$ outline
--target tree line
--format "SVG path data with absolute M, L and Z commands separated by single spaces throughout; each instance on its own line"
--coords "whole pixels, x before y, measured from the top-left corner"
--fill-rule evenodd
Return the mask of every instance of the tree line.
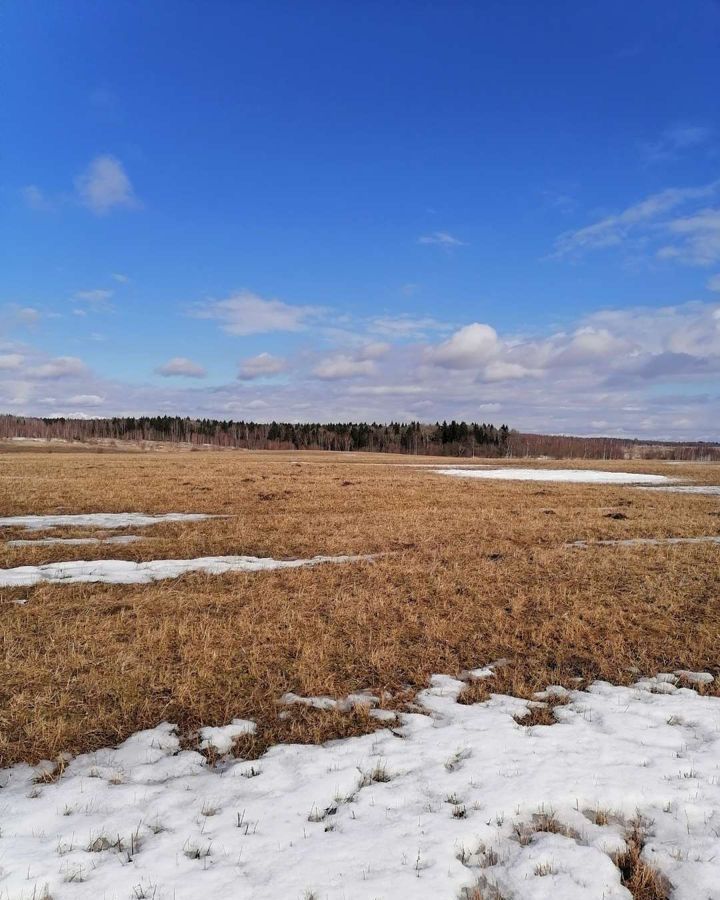
M 407 453 L 412 454 L 462 456 L 467 455 L 500 456 L 506 454 L 511 431 L 505 424 L 499 427 L 485 423 L 445 422 L 429 425 L 418 422 L 381 424 L 375 423 L 297 423 L 277 422 L 265 423 L 166 416 L 121 417 L 88 419 L 20 417 L 5 415 L 0 417 L 0 438 L 18 437 L 88 442 L 105 440 L 166 441 L 201 446 L 277 450 L 308 449 Z
M 169 416 L 118 417 L 87 419 L 25 417 L 0 414 L 0 439 L 25 438 L 86 442 L 119 441 L 180 443 L 192 446 L 273 450 L 316 450 L 381 452 L 462 457 L 535 457 L 593 459 L 658 459 L 720 461 L 720 444 L 705 442 L 651 442 L 621 438 L 529 434 L 510 429 L 507 425 L 454 421 L 430 424 L 417 422 L 363 423 L 266 423 Z

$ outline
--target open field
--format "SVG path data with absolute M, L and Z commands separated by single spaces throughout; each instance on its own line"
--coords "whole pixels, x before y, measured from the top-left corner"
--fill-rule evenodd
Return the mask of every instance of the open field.
M 490 481 L 443 477 L 405 457 L 241 453 L 115 454 L 14 454 L 2 457 L 3 515 L 129 511 L 205 513 L 227 517 L 128 529 L 143 539 L 131 544 L 1 546 L 0 568 L 75 559 L 175 559 L 236 554 L 280 558 L 346 554 L 384 554 L 373 561 L 329 567 L 218 576 L 196 575 L 144 585 L 49 585 L 2 589 L 2 656 L 0 660 L 0 749 L 3 765 L 99 748 L 165 720 L 179 723 L 188 740 L 199 726 L 250 717 L 259 725 L 248 754 L 281 740 L 314 741 L 374 726 L 366 717 L 301 711 L 278 720 L 278 698 L 286 692 L 341 697 L 363 688 L 385 696 L 386 707 L 401 704 L 436 672 L 453 674 L 504 656 L 512 661 L 503 673 L 504 688 L 523 697 L 549 683 L 577 684 L 572 679 L 604 678 L 616 683 L 675 669 L 717 671 L 717 642 L 720 629 L 718 547 L 710 544 L 568 548 L 570 541 L 720 535 L 718 498 L 614 486 Z M 710 484 L 720 482 L 718 466 L 625 463 L 592 467 L 658 473 Z M 68 527 L 32 533 L 31 537 L 72 537 L 96 532 Z M 25 528 L 4 528 L 5 540 L 28 538 Z
M 622 484 L 495 480 L 438 474 L 431 460 L 371 455 L 222 452 L 14 452 L 0 455 L 1 517 L 112 514 L 98 520 L 0 522 L 0 583 L 19 567 L 97 560 L 143 562 L 258 556 L 250 565 L 351 555 L 360 559 L 309 567 L 169 577 L 145 584 L 49 583 L 0 588 L 0 799 L 4 816 L 0 855 L 0 900 L 89 900 L 98 896 L 190 900 L 200 896 L 267 898 L 461 897 L 465 900 L 652 900 L 713 898 L 720 874 L 715 850 L 720 817 L 718 645 L 720 634 L 720 497 Z M 720 467 L 698 463 L 594 463 L 561 467 L 663 475 L 697 485 L 720 485 Z M 207 515 L 193 520 L 153 521 L 169 513 Z M 557 469 L 549 460 L 532 468 Z

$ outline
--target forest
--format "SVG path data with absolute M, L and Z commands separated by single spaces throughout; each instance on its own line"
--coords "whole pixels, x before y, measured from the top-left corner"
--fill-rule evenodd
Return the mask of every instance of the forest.
M 239 448 L 257 450 L 315 450 L 379 452 L 460 457 L 532 457 L 598 459 L 624 459 L 622 458 L 720 461 L 720 445 L 702 442 L 653 442 L 613 437 L 583 437 L 521 433 L 504 425 L 458 421 L 429 424 L 417 422 L 365 423 L 298 423 L 276 422 L 264 423 L 169 416 L 118 417 L 86 419 L 27 417 L 0 414 L 0 439 L 23 438 L 85 442 L 125 441 L 140 442 L 169 442 L 201 447 Z

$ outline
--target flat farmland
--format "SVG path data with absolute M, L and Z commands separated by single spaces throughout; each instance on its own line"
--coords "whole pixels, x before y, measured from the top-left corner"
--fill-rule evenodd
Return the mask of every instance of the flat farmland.
M 0 516 L 118 513 L 192 513 L 218 517 L 107 530 L 73 524 L 32 530 L 13 523 L 2 528 L 0 569 L 77 560 L 177 560 L 236 555 L 285 560 L 344 555 L 372 557 L 334 565 L 214 575 L 203 573 L 140 584 L 52 583 L 0 587 L 0 764 L 32 763 L 118 744 L 132 734 L 166 721 L 177 724 L 184 746 L 199 747 L 199 729 L 241 718 L 257 723 L 255 733 L 236 742 L 236 755 L 252 759 L 277 742 L 310 743 L 370 731 L 382 725 L 362 707 L 347 712 L 304 705 L 279 706 L 282 695 L 339 698 L 367 690 L 388 710 L 405 710 L 436 672 L 452 676 L 501 659 L 492 689 L 526 699 L 552 683 L 574 689 L 600 679 L 622 686 L 657 673 L 684 670 L 717 673 L 720 626 L 720 575 L 717 544 L 594 546 L 596 540 L 720 536 L 719 497 L 601 483 L 583 484 L 451 478 L 434 471 L 450 461 L 364 454 L 217 452 L 14 452 L 0 455 Z M 533 462 L 534 468 L 574 468 L 658 474 L 696 485 L 720 485 L 719 466 L 654 462 L 561 463 Z M 466 700 L 486 700 L 489 681 L 467 687 Z M 452 460 L 452 464 L 498 465 L 498 460 Z M 140 538 L 130 543 L 104 542 L 124 534 Z M 97 543 L 67 544 L 56 541 L 91 537 Z M 717 680 L 697 689 L 717 693 Z

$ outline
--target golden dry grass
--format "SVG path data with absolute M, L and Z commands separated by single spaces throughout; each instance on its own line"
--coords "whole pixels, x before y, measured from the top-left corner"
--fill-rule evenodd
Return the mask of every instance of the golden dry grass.
M 132 732 L 165 720 L 178 723 L 189 741 L 197 727 L 246 716 L 259 722 L 258 736 L 239 750 L 251 757 L 278 740 L 315 741 L 369 729 L 377 723 L 360 712 L 352 715 L 294 708 L 288 718 L 277 717 L 283 692 L 340 697 L 363 688 L 386 694 L 383 706 L 400 706 L 435 672 L 456 673 L 504 656 L 510 659 L 491 688 L 527 696 L 553 682 L 571 687 L 597 677 L 617 682 L 676 668 L 717 671 L 720 601 L 717 546 L 564 548 L 564 542 L 585 539 L 719 534 L 718 498 L 606 486 L 474 481 L 448 478 L 402 464 L 416 460 L 368 455 L 240 453 L 14 453 L 0 456 L 0 514 L 100 512 L 209 512 L 230 518 L 144 528 L 137 544 L 0 548 L 0 568 L 66 559 L 120 558 L 141 560 L 231 554 L 289 557 L 345 553 L 387 553 L 373 562 L 221 577 L 195 576 L 147 585 L 50 585 L 0 590 L 0 763 L 48 758 L 116 743 Z M 632 462 L 588 466 L 667 473 L 719 484 L 720 467 Z M 3 539 L 29 536 L 23 529 L 3 529 Z M 64 528 L 47 535 L 89 534 Z

